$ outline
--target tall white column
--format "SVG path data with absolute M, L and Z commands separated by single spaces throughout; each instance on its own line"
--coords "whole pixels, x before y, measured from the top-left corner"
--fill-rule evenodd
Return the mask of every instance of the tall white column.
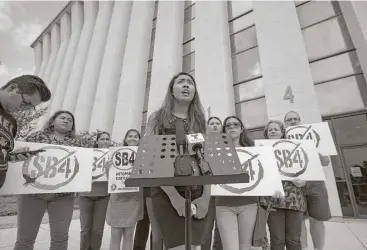
M 144 95 L 147 71 L 147 62 L 149 58 L 149 52 L 152 28 L 152 22 L 154 11 L 154 1 L 146 1 L 144 2 L 134 2 L 131 17 L 128 36 L 122 70 L 117 102 L 113 113 L 110 113 L 106 120 L 109 126 L 113 127 L 112 138 L 117 141 L 121 140 L 128 129 L 133 128 L 140 130 L 142 121 L 142 116 L 144 100 Z M 102 110 L 112 110 L 108 108 L 100 109 Z M 109 91 L 113 92 L 113 88 Z
M 34 51 L 35 65 L 35 69 L 34 74 L 37 75 L 38 75 L 42 61 L 42 42 L 40 41 L 38 41 L 36 45 L 34 47 Z
M 64 61 L 66 51 L 68 47 L 68 43 L 70 38 L 71 30 L 71 25 L 70 16 L 68 13 L 64 13 L 64 14 L 61 18 L 60 26 L 61 32 L 61 44 L 57 54 L 54 69 L 51 74 L 50 81 L 50 90 L 53 96 L 53 99 L 49 100 L 52 104 L 54 97 L 55 99 L 58 95 L 58 93 L 56 93 L 57 82 L 59 78 L 61 69 Z
M 47 66 L 50 54 L 50 47 L 51 43 L 50 38 L 50 33 L 46 33 L 43 37 L 42 42 L 43 50 L 42 54 L 43 54 L 42 62 L 40 68 L 40 70 L 38 76 L 42 77 L 44 73 L 46 66 Z
M 133 5 L 133 1 L 116 1 L 114 7 L 104 55 L 98 82 L 96 93 L 93 104 L 93 108 L 91 116 L 91 121 L 89 130 L 94 131 L 98 129 L 101 130 L 111 132 L 114 118 L 117 97 L 125 51 L 131 17 L 131 10 Z M 134 4 L 134 9 L 136 4 L 145 6 L 136 2 Z M 130 62 L 128 63 L 124 65 L 124 69 Z M 135 40 L 133 41 L 139 43 L 140 41 Z M 130 34 L 129 37 L 131 39 Z
M 46 82 L 48 82 L 50 78 L 50 76 L 54 66 L 58 50 L 60 46 L 60 29 L 59 25 L 54 25 L 51 29 L 51 52 L 48 64 L 47 65 L 43 76 L 43 80 Z
M 235 114 L 235 107 L 233 83 L 231 55 L 227 3 L 226 1 L 197 1 L 195 4 L 195 19 L 193 23 L 194 27 L 193 26 L 195 41 L 195 79 L 197 83 L 198 92 L 200 96 L 203 106 L 207 112 L 210 106 L 211 115 L 217 116 L 223 119 L 228 116 Z
M 91 115 L 93 108 L 93 103 L 96 91 L 98 81 L 104 53 L 106 46 L 106 42 L 114 5 L 114 1 L 101 1 L 99 4 L 99 10 L 89 50 L 85 68 L 75 111 L 75 117 L 77 121 L 77 131 L 85 131 L 89 129 Z
M 267 112 L 269 119 L 275 119 L 283 121 L 285 114 L 291 110 L 297 111 L 300 115 L 303 123 L 310 123 L 321 122 L 321 114 L 319 110 L 318 104 L 307 55 L 301 30 L 295 6 L 293 2 L 268 2 L 254 1 L 253 5 L 259 50 L 261 66 L 263 77 L 264 90 L 266 98 Z M 341 209 L 332 166 L 324 167 L 326 179 L 326 183 L 329 193 L 329 198 L 332 215 L 337 216 L 342 216 Z
M 151 82 L 149 97 L 148 112 L 148 116 L 155 111 L 161 106 L 170 81 L 174 75 L 182 71 L 183 41 L 184 13 L 184 1 L 160 1 L 158 7 L 158 11 L 156 28 L 153 59 Z
M 84 1 L 84 23 L 80 38 L 76 52 L 75 58 L 71 70 L 71 74 L 68 82 L 67 89 L 65 95 L 68 98 L 64 98 L 62 109 L 74 112 L 79 92 L 84 71 L 89 48 L 91 39 L 93 34 L 96 18 L 98 11 L 98 1 Z
M 67 86 L 75 56 L 82 28 L 83 28 L 83 4 L 79 1 L 73 3 L 71 7 L 71 11 L 72 33 L 68 45 L 65 56 L 64 60 L 56 86 L 55 91 L 56 94 L 52 103 L 52 111 L 56 111 L 61 109 L 64 99 L 69 99 L 65 94 Z
M 341 1 L 337 3 L 339 3 L 349 32 L 357 53 L 360 66 L 364 75 L 365 79 L 367 79 L 367 18 L 367 2 L 363 1 Z

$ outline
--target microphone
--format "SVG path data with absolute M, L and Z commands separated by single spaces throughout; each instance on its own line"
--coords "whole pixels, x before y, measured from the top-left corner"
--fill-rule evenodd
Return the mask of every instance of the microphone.
M 186 144 L 185 131 L 185 129 L 184 124 L 182 120 L 177 120 L 175 125 L 176 131 L 176 144 L 178 149 L 179 155 L 183 155 L 184 153 L 184 148 Z
M 176 144 L 178 149 L 178 153 L 179 153 L 174 162 L 174 171 L 175 169 L 174 175 L 177 176 L 191 176 L 193 173 L 193 169 L 191 164 L 192 160 L 190 156 L 187 154 L 185 154 L 184 150 L 186 145 L 185 130 L 184 124 L 182 120 L 177 120 L 175 125 L 176 131 Z
M 212 175 L 212 172 L 209 164 L 204 158 L 203 154 L 203 150 L 205 142 L 205 140 L 202 134 L 198 133 L 199 134 L 192 134 L 186 135 L 187 140 L 188 144 L 188 150 L 190 155 L 197 155 L 197 157 L 199 161 L 199 165 L 202 175 Z

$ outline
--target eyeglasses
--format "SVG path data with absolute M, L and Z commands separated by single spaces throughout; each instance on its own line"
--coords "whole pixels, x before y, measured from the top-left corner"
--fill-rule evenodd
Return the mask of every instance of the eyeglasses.
M 238 128 L 242 125 L 239 123 L 228 123 L 224 126 L 228 129 L 232 127 L 235 128 Z

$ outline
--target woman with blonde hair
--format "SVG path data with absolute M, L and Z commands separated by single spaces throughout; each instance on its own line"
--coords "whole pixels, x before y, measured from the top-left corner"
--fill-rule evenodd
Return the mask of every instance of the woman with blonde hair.
M 271 250 L 285 250 L 285 246 L 287 250 L 301 250 L 301 232 L 304 213 L 307 209 L 306 203 L 306 199 L 302 190 L 302 187 L 306 185 L 304 181 L 295 180 L 293 181 L 283 181 L 283 186 L 285 194 L 284 197 L 260 197 L 260 205 L 264 207 L 272 206 L 270 207 L 277 210 L 270 213 L 268 219 L 268 225 L 270 233 L 270 246 Z M 265 126 L 264 133 L 265 139 L 285 139 L 285 125 L 281 122 L 276 120 L 272 120 Z
M 50 250 L 67 250 L 69 228 L 72 218 L 74 203 L 74 193 L 49 193 L 45 194 L 41 194 L 19 195 L 17 204 L 18 208 L 17 221 L 17 237 L 14 250 L 33 250 L 35 241 L 44 215 L 46 210 L 48 211 L 51 239 Z M 61 110 L 52 115 L 42 130 L 29 135 L 26 139 L 27 142 L 45 143 L 50 144 L 70 146 L 81 146 L 75 140 L 75 119 L 72 113 L 68 111 Z

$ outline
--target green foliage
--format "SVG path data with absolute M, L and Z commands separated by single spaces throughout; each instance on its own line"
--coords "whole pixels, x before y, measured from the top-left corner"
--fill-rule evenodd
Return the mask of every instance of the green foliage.
M 35 110 L 30 110 L 17 112 L 13 114 L 17 121 L 18 127 L 18 131 L 15 140 L 23 141 L 28 135 L 35 131 L 37 124 L 38 120 L 41 116 L 45 115 L 47 111 L 47 107 L 43 108 L 38 108 Z M 86 131 L 85 132 L 77 133 L 75 137 L 76 145 L 80 145 L 83 147 L 93 147 L 96 140 L 97 134 L 102 131 L 98 130 L 94 132 L 90 132 Z M 118 146 L 122 144 L 116 142 L 111 141 L 111 146 Z

